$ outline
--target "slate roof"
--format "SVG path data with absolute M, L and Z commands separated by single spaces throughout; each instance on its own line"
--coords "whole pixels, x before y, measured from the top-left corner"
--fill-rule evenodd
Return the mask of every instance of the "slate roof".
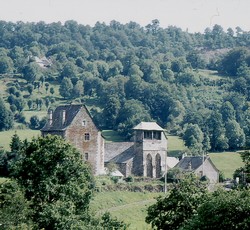
M 58 106 L 53 113 L 52 118 L 52 123 L 50 126 L 48 120 L 47 122 L 43 128 L 42 127 L 41 131 L 58 131 L 66 129 L 71 123 L 75 117 L 82 107 L 85 107 L 85 108 L 88 112 L 87 108 L 83 105 L 81 104 L 72 104 L 70 105 L 66 105 Z M 65 117 L 65 121 L 66 122 L 62 123 L 62 114 L 64 110 L 66 114 Z
M 178 167 L 184 170 L 189 170 L 191 166 L 191 170 L 195 170 L 201 166 L 203 161 L 203 157 L 201 156 L 193 156 L 191 157 L 185 157 L 179 161 L 177 165 L 174 167 Z M 204 161 L 205 161 L 210 158 L 207 157 L 204 157 Z
M 142 122 L 140 123 L 133 128 L 133 130 L 145 130 L 160 131 L 164 131 L 164 129 L 159 126 L 156 122 Z
M 126 162 L 135 156 L 133 145 L 134 145 L 134 142 L 112 142 L 110 143 L 105 143 L 105 155 L 104 162 L 109 162 L 111 161 L 117 163 L 124 163 Z

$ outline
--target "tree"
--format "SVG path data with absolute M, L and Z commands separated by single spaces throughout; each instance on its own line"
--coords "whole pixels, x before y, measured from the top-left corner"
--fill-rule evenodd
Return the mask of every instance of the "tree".
M 147 212 L 146 221 L 147 223 L 151 224 L 153 228 L 175 230 L 179 229 L 187 223 L 196 211 L 199 206 L 203 203 L 207 196 L 207 192 L 205 184 L 197 180 L 193 174 L 189 174 L 182 180 L 178 184 L 174 184 L 174 188 L 165 196 L 161 196 L 157 198 L 157 202 L 148 208 Z
M 39 229 L 70 229 L 75 225 L 80 223 L 84 226 L 83 222 L 89 220 L 88 209 L 91 196 L 91 192 L 93 187 L 93 179 L 89 167 L 82 160 L 79 152 L 68 143 L 65 142 L 60 136 L 48 136 L 35 138 L 30 142 L 26 142 L 20 153 L 23 157 L 16 164 L 16 169 L 13 176 L 17 181 L 19 185 L 23 188 L 26 199 L 31 202 L 31 207 L 33 211 L 32 219 L 38 225 Z
M 31 110 L 33 106 L 33 100 L 29 99 L 31 100 L 28 100 L 27 105 L 28 103 L 29 110 Z
M 77 71 L 77 66 L 71 62 L 66 62 L 68 63 L 64 64 L 60 77 L 61 81 L 62 80 L 66 77 L 68 78 L 72 78 L 77 77 L 78 69 Z
M 226 124 L 225 129 L 226 127 L 226 136 L 228 140 L 229 148 L 232 150 L 236 150 L 241 148 L 245 146 L 245 142 L 246 140 L 244 132 L 237 121 L 235 120 L 229 120 Z
M 11 180 L 7 180 L 6 182 L 0 184 L 0 217 L 1 229 L 32 229 L 33 226 L 31 221 L 29 217 L 31 213 L 31 211 L 29 207 L 29 204 L 25 198 L 23 193 L 21 189 L 16 182 Z
M 78 80 L 74 86 L 73 85 L 72 96 L 73 98 L 77 98 L 83 96 L 84 92 L 84 86 L 83 81 L 79 80 Z
M 222 59 L 220 65 L 221 65 L 220 70 L 222 73 L 227 74 L 231 76 L 235 76 L 237 75 L 238 67 L 239 69 L 241 65 L 246 59 L 247 55 L 249 55 L 249 51 L 245 48 L 244 47 L 240 48 L 236 48 L 229 51 Z
M 121 106 L 118 96 L 114 95 L 113 95 L 109 97 L 108 98 L 105 104 L 103 111 L 103 115 L 105 122 L 106 127 L 109 129 L 114 129 L 116 122 Z
M 56 92 L 55 91 L 53 87 L 50 87 L 50 92 L 52 95 Z
M 222 116 L 218 111 L 213 111 L 207 121 L 209 136 L 210 134 L 211 148 L 213 150 L 223 150 L 228 149 L 229 145 L 228 144 L 228 140 L 225 133 L 225 128 L 223 123 Z
M 187 124 L 186 128 L 183 135 L 183 139 L 185 143 L 186 146 L 190 148 L 193 152 L 194 153 L 198 153 L 199 155 L 202 151 L 203 147 L 203 143 L 204 137 L 203 133 L 197 124 Z
M 41 126 L 39 124 L 39 120 L 38 116 L 34 115 L 30 118 L 30 128 L 33 129 L 37 129 Z
M 212 193 L 206 201 L 198 208 L 197 213 L 186 226 L 183 227 L 182 230 L 205 229 L 235 230 L 234 229 L 248 230 L 250 227 L 250 219 L 249 214 L 250 210 L 249 206 L 250 200 L 250 191 L 248 190 L 241 191 L 235 190 L 229 191 L 219 190 Z
M 46 93 L 48 93 L 49 85 L 48 81 L 47 83 L 46 81 L 45 86 Z
M 41 73 L 39 68 L 41 68 L 34 62 L 32 62 L 30 63 L 23 68 L 23 72 L 24 78 L 25 79 L 28 81 L 26 82 L 35 83 L 33 82 L 40 78 Z
M 34 88 L 32 84 L 28 84 L 27 87 L 27 91 L 28 91 L 31 96 Z
M 7 56 L 1 56 L 0 59 L 0 74 L 11 73 L 13 72 L 13 64 L 12 59 Z
M 72 94 L 73 86 L 73 85 L 70 79 L 66 77 L 62 80 L 59 90 L 60 95 L 65 99 L 66 98 L 70 98 Z
M 13 122 L 14 120 L 13 115 L 6 107 L 4 103 L 4 102 L 0 96 L 0 131 L 7 130 L 11 129 L 13 126 Z
M 150 121 L 151 119 L 150 115 L 149 113 L 141 102 L 136 100 L 127 100 L 121 108 L 118 115 L 117 120 L 118 128 L 118 132 L 120 133 L 128 139 L 132 137 L 132 128 L 136 125 L 140 123 L 142 121 Z
M 226 122 L 229 120 L 234 120 L 236 119 L 236 115 L 235 110 L 232 104 L 228 101 L 226 101 L 221 107 L 221 109 L 220 109 L 223 121 Z
M 236 171 L 234 173 L 234 178 L 239 177 L 239 183 L 244 186 L 247 186 L 247 183 L 250 183 L 250 151 L 245 151 L 240 153 L 241 155 L 242 160 L 244 164 L 244 166 L 240 168 L 236 169 Z

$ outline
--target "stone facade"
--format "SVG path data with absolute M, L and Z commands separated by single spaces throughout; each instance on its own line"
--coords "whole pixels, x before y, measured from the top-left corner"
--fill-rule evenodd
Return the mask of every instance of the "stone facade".
M 124 176 L 134 175 L 155 178 L 160 178 L 165 171 L 166 166 L 167 148 L 167 139 L 164 133 L 164 130 L 154 122 L 142 122 L 134 127 L 134 142 L 105 143 L 105 163 L 113 162 L 117 165 L 118 169 L 122 172 Z
M 82 155 L 83 160 L 88 161 L 92 167 L 94 174 L 99 175 L 105 173 L 104 164 L 111 162 L 115 163 L 119 171 L 126 177 L 130 175 L 158 178 L 165 172 L 165 165 L 167 154 L 167 139 L 163 129 L 154 122 L 142 122 L 134 127 L 134 141 L 130 142 L 119 142 L 105 143 L 100 131 L 94 123 L 87 109 L 84 105 L 65 105 L 57 107 L 54 111 L 49 110 L 48 119 L 47 123 L 41 130 L 43 136 L 48 134 L 61 136 L 67 140 L 79 150 Z
M 85 160 L 89 162 L 95 175 L 104 174 L 104 140 L 99 129 L 95 125 L 87 109 L 84 105 L 67 105 L 65 106 L 60 106 L 55 109 L 55 111 L 49 111 L 49 118 L 47 123 L 41 130 L 43 136 L 48 134 L 55 135 L 59 135 L 67 140 L 79 150 L 82 155 L 83 160 Z

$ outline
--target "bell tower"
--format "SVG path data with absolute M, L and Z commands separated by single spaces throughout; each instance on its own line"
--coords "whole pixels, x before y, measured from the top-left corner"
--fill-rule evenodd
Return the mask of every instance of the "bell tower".
M 167 138 L 164 132 L 164 129 L 159 126 L 156 122 L 142 122 L 133 128 L 135 133 L 134 137 L 135 145 L 134 144 L 135 152 L 134 164 L 133 174 L 135 175 L 154 178 L 158 178 L 162 176 L 162 174 L 165 170 L 166 165 L 165 165 L 167 154 Z

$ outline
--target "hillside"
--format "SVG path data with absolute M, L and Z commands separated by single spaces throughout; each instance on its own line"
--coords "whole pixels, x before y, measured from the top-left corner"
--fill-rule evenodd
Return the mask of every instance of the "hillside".
M 155 121 L 165 128 L 169 134 L 181 137 L 192 154 L 199 155 L 203 151 L 234 151 L 250 146 L 249 94 L 250 90 L 250 67 L 249 32 L 245 31 L 234 34 L 226 32 L 221 26 L 217 25 L 203 33 L 190 33 L 175 27 L 162 28 L 157 20 L 146 27 L 142 27 L 134 22 L 122 24 L 113 20 L 109 25 L 98 23 L 93 27 L 81 25 L 74 21 L 68 21 L 63 24 L 59 23 L 47 24 L 43 22 L 33 23 L 13 23 L 1 21 L 0 42 L 0 107 L 2 114 L 0 125 L 0 131 L 12 129 L 26 129 L 39 130 L 44 124 L 47 110 L 60 104 L 71 103 L 82 103 L 86 104 L 98 127 L 103 130 L 113 130 L 119 133 L 122 139 L 130 140 L 132 133 L 130 129 L 141 121 Z M 170 154 L 175 154 L 179 152 L 178 148 Z

